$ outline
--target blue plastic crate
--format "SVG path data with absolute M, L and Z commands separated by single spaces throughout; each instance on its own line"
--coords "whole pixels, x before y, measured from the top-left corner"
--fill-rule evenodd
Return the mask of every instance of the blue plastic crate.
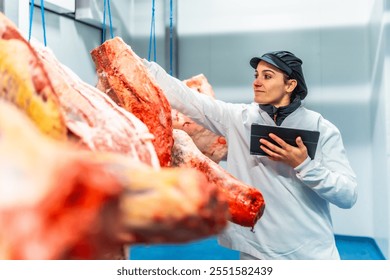
M 336 244 L 340 254 L 340 258 L 343 260 L 384 260 L 385 258 L 383 254 L 374 239 L 369 237 L 350 236 L 342 235 L 335 235 Z

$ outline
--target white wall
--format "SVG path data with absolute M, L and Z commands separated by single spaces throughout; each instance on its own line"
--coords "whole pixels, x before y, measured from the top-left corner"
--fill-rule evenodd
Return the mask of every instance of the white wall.
M 375 238 L 385 255 L 389 258 L 390 254 L 390 247 L 389 243 L 390 237 L 390 211 L 389 207 L 390 197 L 390 182 L 389 178 L 390 162 L 390 100 L 388 94 L 390 90 L 390 84 L 388 80 L 390 73 L 390 53 L 389 49 L 390 37 L 390 1 L 378 1 L 375 2 L 374 16 L 370 23 L 371 33 L 371 58 L 373 69 L 371 76 L 372 93 L 371 98 L 372 143 L 373 178 L 372 187 L 374 205 L 373 206 L 373 229 Z

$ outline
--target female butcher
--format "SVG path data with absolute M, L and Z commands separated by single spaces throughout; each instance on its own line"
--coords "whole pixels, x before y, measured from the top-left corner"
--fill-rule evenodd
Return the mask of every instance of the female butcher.
M 172 107 L 176 109 L 212 131 L 225 137 L 228 143 L 227 171 L 242 181 L 259 189 L 263 195 L 267 206 L 263 216 L 255 226 L 254 230 L 231 223 L 224 233 L 219 236 L 219 244 L 240 251 L 240 259 L 340 259 L 335 243 L 329 206 L 330 202 L 341 208 L 350 208 L 356 203 L 357 195 L 355 175 L 349 163 L 339 130 L 319 113 L 306 109 L 302 101 L 306 96 L 308 91 L 305 82 L 300 59 L 290 52 L 278 51 L 269 53 L 250 59 L 250 64 L 255 70 L 255 78 L 253 83 L 254 104 L 232 104 L 213 99 L 206 95 L 196 93 L 179 80 L 168 75 L 158 64 L 144 60 L 145 65 L 164 91 Z M 249 154 L 250 140 L 250 129 L 252 123 L 320 131 L 320 137 L 314 160 L 309 157 L 305 146 L 299 136 L 296 140 L 297 147 L 289 145 L 275 135 L 270 135 L 281 147 L 263 140 L 259 145 L 269 156 L 255 156 Z

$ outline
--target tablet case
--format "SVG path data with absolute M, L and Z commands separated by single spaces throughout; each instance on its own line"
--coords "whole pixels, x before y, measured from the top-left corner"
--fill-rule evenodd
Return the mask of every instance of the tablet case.
M 308 150 L 308 154 L 311 159 L 314 159 L 315 154 L 320 134 L 320 132 L 316 131 L 297 129 L 276 126 L 262 125 L 253 123 L 251 126 L 250 153 L 252 155 L 260 155 L 269 156 L 260 148 L 260 144 L 259 139 L 263 138 L 278 146 L 279 146 L 276 142 L 269 137 L 269 133 L 272 133 L 283 139 L 285 142 L 293 146 L 297 146 L 296 139 L 299 135 L 302 139 L 304 144 Z

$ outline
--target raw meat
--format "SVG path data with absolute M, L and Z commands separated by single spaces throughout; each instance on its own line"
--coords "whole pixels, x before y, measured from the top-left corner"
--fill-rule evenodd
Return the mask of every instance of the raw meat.
M 27 113 L 33 121 L 37 124 L 41 131 L 58 139 L 65 139 L 67 130 L 60 108 L 57 97 L 54 95 L 52 85 L 42 64 L 28 43 L 22 37 L 13 23 L 0 12 L 0 98 L 5 99 L 15 104 Z
M 231 221 L 237 224 L 247 227 L 253 227 L 262 215 L 265 208 L 265 203 L 261 192 L 251 186 L 244 184 L 228 173 L 219 165 L 203 155 L 196 147 L 191 138 L 183 131 L 175 128 L 173 134 L 175 142 L 174 146 L 172 150 L 173 165 L 180 167 L 191 167 L 200 171 L 205 174 L 209 183 L 214 184 L 224 193 L 229 205 L 229 210 L 231 217 Z
M 109 95 L 115 102 L 133 114 L 146 124 L 149 130 L 155 137 L 153 143 L 160 162 L 160 166 L 170 166 L 171 162 L 171 149 L 173 145 L 172 130 L 171 108 L 162 91 L 150 76 L 144 67 L 140 59 L 132 50 L 121 38 L 115 37 L 114 39 L 108 40 L 100 46 L 92 50 L 91 54 L 96 66 L 97 71 L 99 78 L 98 88 Z
M 133 172 L 129 178 L 131 186 L 127 188 L 125 196 L 121 200 L 121 208 L 125 209 L 124 213 L 126 234 L 121 237 L 127 243 L 171 243 L 184 242 L 206 237 L 221 232 L 226 225 L 229 217 L 228 206 L 224 195 L 218 187 L 208 182 L 205 176 L 201 172 L 188 168 L 170 168 L 161 168 L 158 173 L 154 171 Z
M 123 257 L 122 252 L 123 244 L 145 243 L 182 242 L 217 234 L 226 226 L 228 213 L 226 202 L 216 186 L 207 183 L 204 175 L 199 172 L 182 168 L 166 168 L 158 170 L 118 154 L 93 152 L 81 149 L 71 143 L 51 139 L 41 134 L 27 116 L 10 103 L 0 100 L 0 259 L 110 259 Z
M 165 127 L 159 119 L 167 119 L 161 115 L 172 113 L 156 104 L 166 104 L 167 100 L 154 80 L 147 72 L 140 58 L 119 37 L 107 41 L 101 46 L 92 51 L 92 56 L 95 62 L 99 76 L 99 87 L 103 89 L 119 104 L 134 113 L 141 119 L 145 120 L 151 132 L 156 131 L 162 134 L 162 129 L 167 136 L 169 127 Z M 172 152 L 172 162 L 176 166 L 183 166 L 197 169 L 206 175 L 207 181 L 220 189 L 225 195 L 229 204 L 230 220 L 243 226 L 253 227 L 262 214 L 264 207 L 264 201 L 262 195 L 257 189 L 248 186 L 233 177 L 217 164 L 201 153 L 188 135 L 181 136 L 180 130 L 175 130 L 175 143 Z M 168 146 L 165 139 L 156 135 L 155 147 L 165 147 L 161 154 L 167 154 Z M 156 111 L 151 108 L 151 104 L 155 104 Z M 164 144 L 158 144 L 159 140 Z
M 87 155 L 81 156 L 77 150 L 71 150 L 64 141 L 58 142 L 43 136 L 29 119 L 12 105 L 0 99 L 0 255 L 0 259 L 54 259 L 77 258 L 105 258 L 105 254 L 121 251 L 121 245 L 115 237 L 116 225 L 115 221 L 119 214 L 119 194 L 122 190 L 118 179 L 104 170 L 104 166 L 91 162 Z
M 215 93 L 204 74 L 199 74 L 187 79 L 182 81 L 185 82 L 188 87 L 195 89 L 200 93 L 210 96 L 214 98 L 215 98 Z
M 66 121 L 66 125 L 73 134 L 72 140 L 77 142 L 91 150 L 116 152 L 129 155 L 131 158 L 136 159 L 149 165 L 159 168 L 159 162 L 152 141 L 154 137 L 148 130 L 145 124 L 143 123 L 131 113 L 120 107 L 105 94 L 94 87 L 84 82 L 73 72 L 58 61 L 50 50 L 42 45 L 34 42 L 33 46 L 42 62 L 46 70 L 53 85 L 55 94 L 57 95 Z
M 49 49 L 38 43 L 32 41 L 32 46 L 22 37 L 18 29 L 4 15 L 0 14 L 0 35 L 7 40 L 1 40 L 0 57 L 0 80 L 4 86 L 0 88 L 0 96 L 15 103 L 29 115 L 32 120 L 46 133 L 57 138 L 69 139 L 91 150 L 116 152 L 128 155 L 133 158 L 159 169 L 159 162 L 152 143 L 153 136 L 142 122 L 133 115 L 120 107 L 102 92 L 84 82 L 69 69 L 58 61 Z M 39 87 L 41 90 L 33 89 Z
M 218 164 L 222 160 L 226 159 L 227 153 L 227 144 L 226 139 L 222 136 L 216 134 L 191 120 L 191 119 L 178 111 L 173 109 L 172 114 L 173 128 L 180 129 L 184 130 L 192 139 L 199 150 L 205 155 Z M 200 93 L 215 97 L 214 91 L 213 90 L 207 79 L 203 74 L 199 74 L 189 79 L 183 81 L 190 87 L 197 90 Z

